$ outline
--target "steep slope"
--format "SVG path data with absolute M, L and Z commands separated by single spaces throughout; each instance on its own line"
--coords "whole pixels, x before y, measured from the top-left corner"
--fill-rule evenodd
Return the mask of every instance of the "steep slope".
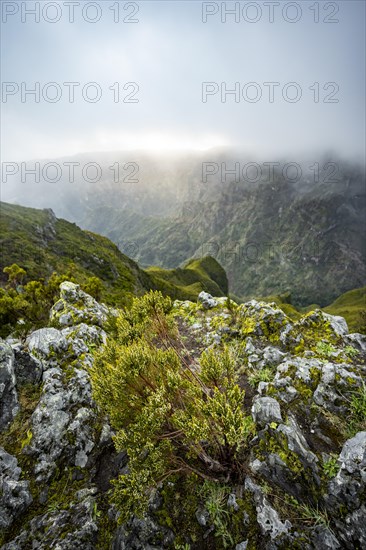
M 196 299 L 201 290 L 205 290 L 206 292 L 213 293 L 218 296 L 223 296 L 228 294 L 228 283 L 226 274 L 224 270 L 216 260 L 210 257 L 205 257 L 201 259 L 189 261 L 183 268 L 179 268 L 172 270 L 168 270 L 156 267 L 149 267 L 146 271 L 153 279 L 156 291 L 165 289 L 169 295 L 178 299 L 182 296 L 190 296 L 190 299 Z
M 345 318 L 350 329 L 359 332 L 366 333 L 366 287 L 356 289 L 343 294 L 339 297 L 331 304 L 324 309 L 325 312 L 334 315 L 339 315 Z
M 129 242 L 133 242 L 134 258 L 144 265 L 159 265 L 168 269 L 189 258 L 210 254 L 220 262 L 227 272 L 231 290 L 243 298 L 291 292 L 294 304 L 302 306 L 315 302 L 324 307 L 342 293 L 366 283 L 366 249 L 364 239 L 366 228 L 365 183 L 362 170 L 342 164 L 337 182 L 313 184 L 306 178 L 295 184 L 285 180 L 281 174 L 275 174 L 274 181 L 251 184 L 247 182 L 232 183 L 222 188 L 219 195 L 215 192 L 211 200 L 186 202 L 178 216 L 169 218 L 135 218 L 131 211 L 101 208 L 89 212 L 82 225 L 92 230 L 97 223 L 100 232 L 109 236 L 117 242 L 116 236 L 123 234 Z
M 189 279 L 182 280 L 181 274 L 175 275 L 174 270 L 166 274 L 161 270 L 149 272 L 142 269 L 133 260 L 121 253 L 117 246 L 107 238 L 88 231 L 84 231 L 74 224 L 61 219 L 57 219 L 51 210 L 39 210 L 1 203 L 1 223 L 0 227 L 1 243 L 0 280 L 6 282 L 6 276 L 3 272 L 4 267 L 15 263 L 26 270 L 28 280 L 46 278 L 55 271 L 61 274 L 69 272 L 78 280 L 83 281 L 88 277 L 95 276 L 101 279 L 105 286 L 103 298 L 108 302 L 115 303 L 133 294 L 140 294 L 149 289 L 158 289 L 179 299 L 191 298 L 196 299 L 201 290 L 210 290 L 221 296 L 227 291 L 227 282 L 225 274 L 220 265 L 213 258 L 203 263 L 198 262 L 188 270 Z M 215 277 L 215 273 L 219 273 L 219 278 Z M 190 285 L 189 289 L 185 289 L 185 285 Z M 212 272 L 213 280 L 209 279 Z

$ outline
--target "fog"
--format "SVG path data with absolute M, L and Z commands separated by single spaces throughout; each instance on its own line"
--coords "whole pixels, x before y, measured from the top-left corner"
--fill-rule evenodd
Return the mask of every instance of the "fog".
M 150 1 L 146 2 L 119 3 L 119 14 L 110 2 L 93 3 L 98 6 L 85 11 L 85 3 L 75 6 L 72 23 L 66 2 L 58 2 L 59 10 L 52 8 L 34 15 L 35 2 L 3 2 L 2 47 L 2 160 L 9 162 L 66 157 L 86 152 L 121 151 L 153 151 L 162 158 L 170 153 L 208 152 L 215 148 L 226 148 L 241 158 L 275 160 L 280 157 L 292 160 L 320 157 L 329 150 L 345 158 L 362 160 L 365 148 L 365 27 L 365 3 L 356 1 L 321 3 L 227 2 L 225 14 L 219 2 Z

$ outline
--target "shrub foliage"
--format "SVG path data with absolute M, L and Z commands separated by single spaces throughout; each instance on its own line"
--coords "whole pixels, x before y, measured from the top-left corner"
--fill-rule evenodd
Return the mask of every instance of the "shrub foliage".
M 130 310 L 121 314 L 117 321 L 115 335 L 97 355 L 92 371 L 93 395 L 103 411 L 108 414 L 115 433 L 114 439 L 117 450 L 126 450 L 129 458 L 129 473 L 119 477 L 114 483 L 114 500 L 121 512 L 121 522 L 134 514 L 141 515 L 147 508 L 149 500 L 159 486 L 167 479 L 194 475 L 203 482 L 209 480 L 216 482 L 239 481 L 243 475 L 243 464 L 247 441 L 253 432 L 253 421 L 243 411 L 244 393 L 238 385 L 234 359 L 227 348 L 219 350 L 209 349 L 201 355 L 199 362 L 193 360 L 181 341 L 171 311 L 171 300 L 156 292 L 151 292 L 140 298 L 136 298 Z

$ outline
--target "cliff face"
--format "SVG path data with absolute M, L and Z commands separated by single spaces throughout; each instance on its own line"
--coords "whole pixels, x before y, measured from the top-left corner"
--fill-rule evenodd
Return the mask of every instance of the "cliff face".
M 362 171 L 343 166 L 337 182 L 312 184 L 306 178 L 294 185 L 278 174 L 272 182 L 224 184 L 218 191 L 216 184 L 211 193 L 207 189 L 203 200 L 185 201 L 178 215 L 168 218 L 154 218 L 135 215 L 129 206 L 122 208 L 107 206 L 91 210 L 82 222 L 83 226 L 101 232 L 123 247 L 132 242 L 134 258 L 144 265 L 158 265 L 168 268 L 174 267 L 192 257 L 200 257 L 208 254 L 216 258 L 227 271 L 231 291 L 240 297 L 263 296 L 291 291 L 294 303 L 303 306 L 314 302 L 325 305 L 344 292 L 364 285 L 366 280 L 366 250 L 363 237 L 366 230 L 365 182 Z
M 106 321 L 109 315 L 123 314 L 98 303 L 73 283 L 63 282 L 59 298 L 50 312 L 50 326 L 31 333 L 25 342 L 9 339 L 0 343 L 0 524 L 2 549 L 9 550 L 56 547 L 60 549 L 131 548 L 233 548 L 237 550 L 259 548 L 353 548 L 366 546 L 365 506 L 366 430 L 365 366 L 366 340 L 361 334 L 349 334 L 345 320 L 315 310 L 294 321 L 275 305 L 253 300 L 240 305 L 202 293 L 197 302 L 174 302 L 172 312 L 186 355 L 199 375 L 202 350 L 209 348 L 216 354 L 225 346 L 235 356 L 239 386 L 246 391 L 242 409 L 253 418 L 254 435 L 246 445 L 240 483 L 217 479 L 216 508 L 202 493 L 183 493 L 178 479 L 159 484 L 145 516 L 117 526 L 118 510 L 110 501 L 111 481 L 121 475 L 128 475 L 128 456 L 115 450 L 112 434 L 118 427 L 97 406 L 93 398 L 90 375 L 96 350 L 109 346 L 114 337 Z

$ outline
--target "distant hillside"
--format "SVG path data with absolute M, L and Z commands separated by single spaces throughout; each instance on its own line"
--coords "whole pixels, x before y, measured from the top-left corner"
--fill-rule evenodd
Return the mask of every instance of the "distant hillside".
M 155 289 L 164 291 L 175 298 L 181 299 L 180 296 L 184 296 L 188 299 L 195 300 L 199 292 L 203 289 L 211 294 L 215 296 L 222 296 L 228 294 L 228 283 L 225 271 L 216 260 L 210 257 L 206 257 L 202 259 L 189 261 L 183 268 L 168 270 L 156 267 L 150 267 L 145 271 L 154 279 Z
M 362 287 L 347 292 L 338 297 L 334 302 L 322 308 L 326 313 L 343 317 L 346 319 L 348 326 L 350 332 L 356 332 L 366 334 L 366 287 Z M 321 307 L 315 303 L 303 308 L 296 308 L 291 302 L 291 294 L 287 293 L 282 295 L 275 295 L 259 298 L 265 302 L 274 302 L 292 319 L 296 321 L 304 314 Z
M 366 334 L 366 286 L 358 289 L 352 290 L 345 293 L 339 297 L 331 304 L 324 309 L 324 311 L 333 315 L 339 315 L 344 317 L 347 321 L 350 331 L 361 332 Z
M 225 272 L 214 258 L 208 258 L 191 263 L 186 270 L 152 270 L 146 271 L 142 269 L 132 260 L 120 252 L 117 246 L 107 238 L 81 229 L 75 224 L 56 218 L 52 210 L 39 210 L 5 203 L 1 203 L 1 214 L 0 229 L 1 243 L 0 280 L 6 282 L 6 276 L 3 272 L 3 267 L 15 263 L 26 270 L 28 280 L 46 278 L 55 271 L 61 274 L 71 271 L 75 278 L 82 281 L 88 277 L 95 276 L 101 279 L 105 286 L 103 298 L 112 303 L 133 294 L 141 294 L 148 289 L 159 289 L 164 293 L 180 299 L 196 299 L 201 290 L 206 290 L 222 297 L 227 291 L 227 281 Z
M 308 174 L 295 184 L 285 180 L 282 174 L 275 174 L 274 181 L 252 184 L 245 182 L 226 184 L 218 191 L 217 186 L 210 196 L 182 204 L 180 212 L 170 217 L 157 217 L 138 215 L 129 207 L 120 208 L 110 203 L 89 210 L 81 225 L 109 236 L 121 249 L 133 242 L 134 258 L 143 265 L 158 265 L 169 269 L 193 257 L 214 256 L 226 270 L 232 292 L 243 298 L 281 294 L 290 291 L 295 305 L 306 306 L 314 302 L 324 306 L 346 291 L 363 286 L 366 282 L 366 202 L 364 173 L 361 168 L 340 163 L 336 181 L 314 183 Z

